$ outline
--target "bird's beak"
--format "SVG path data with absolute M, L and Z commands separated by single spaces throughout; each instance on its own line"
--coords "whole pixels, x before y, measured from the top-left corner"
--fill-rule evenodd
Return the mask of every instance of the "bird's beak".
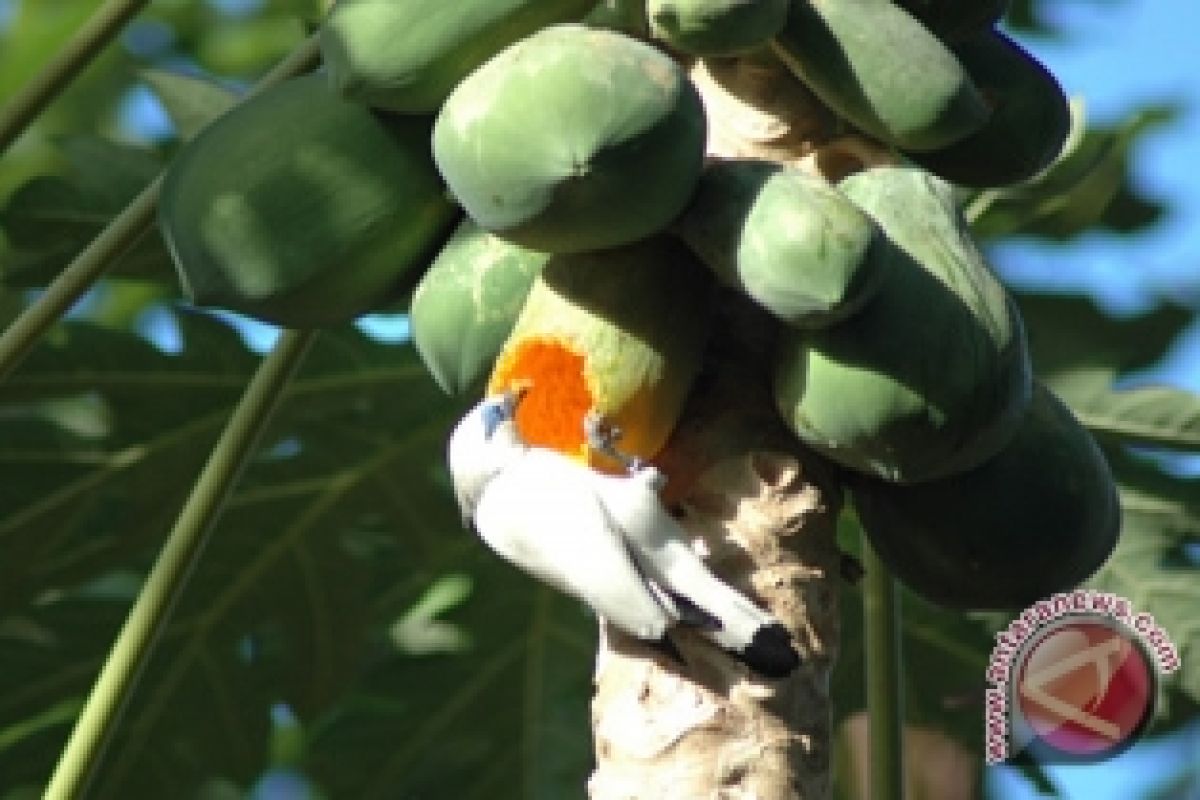
M 505 391 L 503 395 L 505 407 L 511 417 L 515 416 L 517 406 L 533 385 L 533 381 L 529 379 L 521 379 L 513 382 Z

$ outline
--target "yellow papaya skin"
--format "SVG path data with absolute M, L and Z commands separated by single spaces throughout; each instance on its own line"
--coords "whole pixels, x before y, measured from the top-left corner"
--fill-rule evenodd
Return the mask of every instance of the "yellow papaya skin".
M 947 479 L 909 486 L 863 479 L 854 481 L 851 490 L 860 521 L 877 553 L 903 583 L 932 602 L 957 610 L 1016 610 L 1056 592 L 1069 591 L 1096 571 L 1115 549 L 1121 524 L 1121 508 L 1108 464 L 1096 444 L 1063 403 L 1039 385 L 1018 432 L 999 453 L 975 469 Z
M 493 369 L 487 392 L 496 393 L 519 387 L 527 391 L 517 409 L 516 424 L 525 441 L 570 455 L 602 469 L 616 470 L 621 466 L 586 446 L 582 417 L 594 409 L 621 430 L 620 450 L 647 460 L 657 455 L 672 431 L 700 366 L 708 335 L 714 294 L 711 276 L 682 245 L 662 235 L 617 249 L 553 256 L 541 271 Z
M 772 42 L 776 53 L 803 82 L 831 109 L 867 133 L 901 149 L 920 152 L 945 147 L 979 129 L 990 113 L 982 95 L 955 56 L 937 37 L 903 9 L 888 0 L 795 0 L 790 6 L 787 22 Z

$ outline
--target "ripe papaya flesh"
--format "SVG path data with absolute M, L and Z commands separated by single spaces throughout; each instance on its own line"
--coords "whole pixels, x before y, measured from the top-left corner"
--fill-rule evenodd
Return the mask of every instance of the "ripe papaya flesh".
M 787 16 L 788 0 L 647 0 L 647 9 L 652 35 L 677 50 L 699 56 L 727 56 L 756 49 L 764 45 L 782 28 Z
M 454 0 L 338 0 L 324 20 L 319 37 L 323 61 L 333 84 L 345 95 L 371 105 L 403 113 L 434 114 L 460 80 L 487 59 L 518 40 L 550 24 L 580 19 L 593 7 L 594 0 Z
M 944 149 L 909 155 L 914 162 L 952 182 L 978 188 L 1007 185 L 1028 179 L 1050 165 L 1060 152 L 1070 132 L 1071 116 L 1067 99 L 1055 77 L 1032 56 L 1011 39 L 998 31 L 989 31 L 954 44 L 953 50 L 982 91 L 992 110 L 991 116 L 981 129 Z
M 725 284 L 742 291 L 785 323 L 805 327 L 828 325 L 854 312 L 880 285 L 893 249 L 886 246 L 877 224 L 825 180 L 763 159 L 731 159 L 708 164 L 690 205 L 671 228 Z
M 774 40 L 774 48 L 782 60 L 827 106 L 862 130 L 891 145 L 915 152 L 942 148 L 981 128 L 990 111 L 962 65 L 939 39 L 903 9 L 886 0 L 796 0 L 790 4 L 788 20 Z
M 447 394 L 458 395 L 480 388 L 518 316 L 534 280 L 549 257 L 546 253 L 526 249 L 489 234 L 468 218 L 463 220 L 425 273 L 413 294 L 409 315 L 414 346 L 437 383 Z
M 1051 391 L 1039 386 L 1015 436 L 998 454 L 973 470 L 938 481 L 906 486 L 864 479 L 852 484 L 851 491 L 860 520 L 875 550 L 901 581 L 934 603 L 957 609 L 994 610 L 1019 608 L 1057 592 L 1071 590 L 1097 570 L 1115 548 L 1120 528 L 1120 507 L 1108 464 L 1090 435 Z
M 185 145 L 168 168 L 162 187 L 158 221 L 177 267 L 185 293 L 195 304 L 222 306 L 278 324 L 301 327 L 339 324 L 395 298 L 411 268 L 427 263 L 454 224 L 456 213 L 429 155 L 430 119 L 420 117 L 384 118 L 337 95 L 319 74 L 287 80 L 234 108 Z
M 596 410 L 623 431 L 618 445 L 623 451 L 649 460 L 662 448 L 675 424 L 701 362 L 709 331 L 713 297 L 712 278 L 683 245 L 663 235 L 618 248 L 552 256 L 536 280 L 497 361 L 487 387 L 490 394 L 525 385 L 526 393 L 517 408 L 516 425 L 527 442 L 563 452 L 602 469 L 616 470 L 620 466 L 587 447 L 581 422 L 588 410 Z
M 834 326 L 810 331 L 792 330 L 782 337 L 775 377 L 776 399 L 784 419 L 801 439 L 839 464 L 861 472 L 904 483 L 931 480 L 974 467 L 996 452 L 1015 432 L 1029 399 L 1031 382 L 1028 352 L 1019 313 L 976 249 L 948 185 L 914 168 L 877 167 L 847 177 L 838 186 L 879 224 L 897 253 L 879 289 L 858 312 Z
M 1012 0 L 894 0 L 906 10 L 944 40 L 953 41 L 979 34 L 995 25 L 1007 13 Z
M 652 47 L 618 33 L 575 25 L 560 25 L 544 29 L 510 47 L 475 71 L 455 89 L 439 113 L 433 135 L 435 159 L 443 176 L 468 214 L 486 230 L 525 246 L 554 253 L 610 248 L 642 238 L 664 227 L 685 206 L 702 169 L 707 124 L 697 92 L 676 63 Z

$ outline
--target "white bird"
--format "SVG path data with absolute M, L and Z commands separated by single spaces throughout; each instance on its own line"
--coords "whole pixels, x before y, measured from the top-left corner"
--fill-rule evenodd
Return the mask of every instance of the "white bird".
M 447 460 L 464 521 L 500 556 L 542 581 L 581 600 L 617 628 L 678 655 L 666 634 L 676 622 L 696 626 L 703 634 L 765 677 L 780 677 L 790 673 L 800 662 L 783 625 L 711 573 L 687 543 L 687 534 L 662 506 L 657 493 L 665 479 L 656 469 L 631 460 L 629 476 L 607 476 L 552 450 L 527 446 L 518 436 L 513 418 L 519 393 L 484 399 L 459 422 L 448 441 Z M 590 417 L 584 427 L 594 445 L 622 458 L 611 445 L 615 434 Z
M 605 426 L 597 416 L 589 414 L 584 423 L 589 445 L 626 464 L 627 476 L 615 476 L 593 473 L 597 494 L 633 551 L 634 557 L 644 573 L 652 582 L 664 588 L 684 610 L 693 605 L 713 619 L 704 632 L 710 639 L 765 675 L 786 675 L 798 665 L 799 659 L 786 628 L 776 619 L 712 573 L 689 543 L 691 536 L 663 506 L 659 495 L 666 483 L 666 476 L 654 466 L 623 455 L 612 445 L 619 432 Z

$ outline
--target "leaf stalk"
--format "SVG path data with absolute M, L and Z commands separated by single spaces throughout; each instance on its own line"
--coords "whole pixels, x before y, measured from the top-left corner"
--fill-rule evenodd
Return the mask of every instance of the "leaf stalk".
M 199 560 L 213 526 L 291 379 L 316 335 L 314 331 L 286 331 L 257 370 L 211 454 L 143 586 L 105 662 L 57 764 L 44 797 L 48 800 L 69 800 L 82 797 L 127 704 L 194 566 Z
M 87 67 L 123 28 L 125 24 L 146 6 L 150 0 L 110 0 L 101 7 L 76 33 L 38 74 L 34 76 L 0 112 L 0 153 L 4 152 L 83 69 Z
M 868 745 L 869 764 L 867 796 L 875 800 L 901 800 L 904 796 L 903 742 L 900 619 L 900 610 L 895 579 L 867 541 L 863 541 L 863 557 L 865 573 L 863 584 L 864 631 L 866 646 L 866 689 L 869 724 Z

